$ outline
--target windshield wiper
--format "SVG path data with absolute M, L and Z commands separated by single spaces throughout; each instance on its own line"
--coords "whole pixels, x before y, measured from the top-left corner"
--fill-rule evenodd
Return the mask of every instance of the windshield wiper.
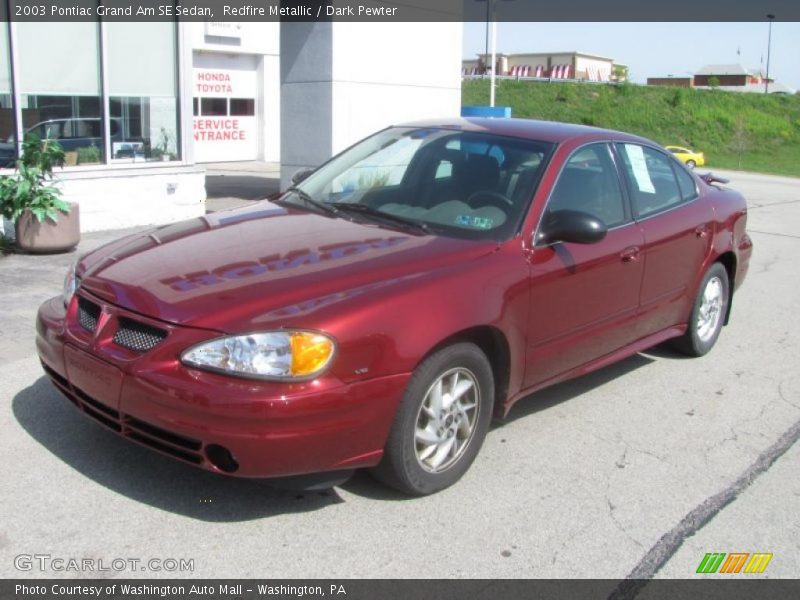
M 407 229 L 414 229 L 428 234 L 432 233 L 431 229 L 428 224 L 408 218 L 385 212 L 365 204 L 342 202 L 335 202 L 330 205 L 341 211 L 348 211 L 373 217 L 396 224 Z
M 292 186 L 285 191 L 288 193 L 293 193 L 302 200 L 305 204 L 310 205 L 328 214 L 339 217 L 339 211 L 336 207 L 314 199 L 306 192 L 298 187 Z

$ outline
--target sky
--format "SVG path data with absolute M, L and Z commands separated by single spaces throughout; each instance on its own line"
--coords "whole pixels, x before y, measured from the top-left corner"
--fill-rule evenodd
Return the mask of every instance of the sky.
M 714 22 L 692 23 L 584 23 L 577 22 L 546 23 L 498 22 L 497 27 L 497 53 L 577 51 L 612 58 L 616 63 L 628 65 L 631 81 L 644 83 L 647 77 L 672 75 L 676 77 L 688 76 L 707 64 L 741 64 L 748 68 L 756 69 L 767 61 L 768 23 L 724 23 Z M 777 22 L 773 22 L 770 64 L 770 77 L 800 91 L 800 22 Z M 486 22 L 464 23 L 463 58 L 471 58 L 485 50 Z

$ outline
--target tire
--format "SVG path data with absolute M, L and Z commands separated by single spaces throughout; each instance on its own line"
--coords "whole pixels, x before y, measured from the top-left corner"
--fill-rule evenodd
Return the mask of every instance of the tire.
M 693 169 L 696 167 L 696 163 L 694 160 L 690 159 L 686 161 L 686 165 L 689 169 Z
M 678 350 L 692 357 L 699 357 L 708 353 L 714 346 L 722 329 L 730 298 L 729 278 L 726 270 L 722 264 L 714 263 L 706 272 L 700 284 L 687 326 L 687 331 L 682 337 L 675 340 L 674 345 Z
M 382 462 L 371 471 L 375 477 L 384 483 L 409 495 L 420 496 L 435 493 L 450 486 L 460 479 L 469 468 L 478 453 L 489 427 L 494 397 L 494 380 L 491 365 L 481 349 L 472 343 L 457 343 L 435 353 L 423 361 L 414 371 L 402 399 L 386 444 Z M 452 392 L 455 387 L 461 393 L 452 401 Z

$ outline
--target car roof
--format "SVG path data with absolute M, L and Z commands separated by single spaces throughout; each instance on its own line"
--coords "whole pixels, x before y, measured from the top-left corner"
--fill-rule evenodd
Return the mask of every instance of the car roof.
M 470 117 L 468 118 L 433 119 L 397 124 L 406 127 L 423 127 L 488 133 L 547 142 L 562 143 L 570 140 L 581 141 L 600 140 L 604 139 L 624 141 L 635 141 L 650 144 L 656 144 L 648 139 L 618 131 L 582 125 L 550 121 L 514 118 L 486 118 Z

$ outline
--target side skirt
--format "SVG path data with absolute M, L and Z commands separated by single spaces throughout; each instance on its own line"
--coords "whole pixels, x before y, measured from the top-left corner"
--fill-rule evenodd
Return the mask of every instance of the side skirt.
M 681 336 L 686 332 L 687 324 L 671 327 L 640 339 L 629 345 L 577 367 L 523 390 L 506 400 L 503 406 L 503 418 L 507 415 L 510 409 L 518 400 L 540 390 L 555 384 L 587 374 L 629 357 L 670 339 Z

